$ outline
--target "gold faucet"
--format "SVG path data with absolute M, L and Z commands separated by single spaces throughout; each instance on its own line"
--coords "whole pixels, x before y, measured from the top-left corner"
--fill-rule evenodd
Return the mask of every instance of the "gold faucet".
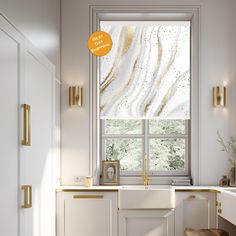
M 143 176 L 143 183 L 145 187 L 148 186 L 149 182 L 150 178 L 149 180 L 148 174 L 147 161 L 147 154 L 145 154 L 144 157 L 144 161 Z

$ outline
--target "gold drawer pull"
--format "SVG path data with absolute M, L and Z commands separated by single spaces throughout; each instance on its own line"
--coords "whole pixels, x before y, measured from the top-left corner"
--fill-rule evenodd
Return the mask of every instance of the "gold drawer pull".
M 22 106 L 24 111 L 23 112 L 23 136 L 22 145 L 26 146 L 30 146 L 31 145 L 31 141 L 30 126 L 30 105 L 24 104 Z
M 105 197 L 102 195 L 74 195 L 73 198 L 76 199 L 102 199 Z
M 20 188 L 24 191 L 24 205 L 23 203 L 22 208 L 31 208 L 32 206 L 32 186 L 30 185 L 24 185 Z
M 191 195 L 187 198 L 190 199 L 195 199 L 197 197 L 195 195 Z

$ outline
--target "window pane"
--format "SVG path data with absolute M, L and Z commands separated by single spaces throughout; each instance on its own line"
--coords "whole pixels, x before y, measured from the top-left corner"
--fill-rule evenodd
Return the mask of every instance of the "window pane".
M 121 171 L 140 171 L 142 167 L 142 140 L 140 139 L 126 139 L 119 138 L 115 139 L 106 139 L 105 142 L 105 147 L 106 159 L 109 160 L 120 160 L 120 165 Z
M 149 133 L 152 134 L 158 134 L 162 135 L 167 134 L 185 134 L 185 120 L 149 120 Z
M 178 139 L 174 138 L 172 139 L 150 139 L 149 150 L 149 154 L 150 158 L 149 163 L 149 167 L 151 171 L 169 171 L 173 170 L 182 171 L 184 170 L 185 154 L 185 139 Z
M 142 120 L 125 120 L 127 119 L 120 120 L 112 119 L 108 119 L 106 120 L 105 121 L 105 133 L 108 134 L 141 134 L 142 132 Z

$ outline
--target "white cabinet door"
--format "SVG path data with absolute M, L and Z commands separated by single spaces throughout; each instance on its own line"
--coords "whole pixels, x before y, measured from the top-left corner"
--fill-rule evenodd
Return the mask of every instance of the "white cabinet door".
M 42 55 L 35 50 L 32 46 L 27 44 L 25 48 L 24 57 L 24 80 L 22 86 L 22 103 L 30 105 L 30 132 L 31 142 L 30 146 L 21 146 L 21 151 L 22 155 L 21 160 L 21 185 L 32 185 L 32 207 L 30 208 L 22 209 L 21 221 L 22 225 L 22 236 L 50 236 L 54 235 L 54 209 L 53 162 L 52 153 L 53 141 L 52 137 L 53 131 L 53 83 L 54 75 L 53 68 Z
M 174 236 L 174 210 L 119 210 L 119 236 Z
M 0 73 L 1 77 L 0 82 L 0 153 L 0 184 L 1 188 L 0 207 L 1 211 L 0 216 L 0 235 L 11 236 L 16 236 L 18 233 L 18 192 L 18 177 L 19 173 L 18 168 L 19 157 L 18 146 L 18 122 L 19 118 L 18 114 L 19 102 L 19 94 L 20 72 L 20 62 L 19 64 L 21 46 L 17 36 L 18 33 L 13 30 L 10 30 L 7 24 L 3 21 L 0 15 Z
M 13 236 L 19 235 L 24 236 L 53 236 L 55 231 L 54 228 L 54 213 L 55 215 L 54 199 L 52 155 L 53 139 L 53 98 L 54 66 L 24 38 L 8 20 L 0 14 L 0 71 L 1 75 L 0 96 L 0 104 L 1 116 L 0 129 L 1 133 L 0 138 L 0 149 L 1 153 L 0 158 L 1 163 L 0 168 L 1 194 L 0 209 L 1 207 L 0 222 L 0 235 Z M 31 208 L 21 208 L 24 201 L 24 196 L 21 190 L 21 185 L 31 185 L 33 189 L 32 201 L 33 205 Z M 23 125 L 30 122 L 24 122 L 21 104 L 29 104 L 31 108 L 30 128 L 24 133 Z M 27 133 L 31 136 L 31 146 L 22 146 L 22 136 Z
M 216 225 L 216 193 L 208 192 L 177 192 L 176 195 L 175 223 L 175 236 L 183 236 L 185 228 L 201 229 L 214 228 Z
M 117 193 L 99 192 L 75 192 L 71 193 L 57 193 L 57 236 L 76 236 L 80 235 L 87 236 L 117 236 Z

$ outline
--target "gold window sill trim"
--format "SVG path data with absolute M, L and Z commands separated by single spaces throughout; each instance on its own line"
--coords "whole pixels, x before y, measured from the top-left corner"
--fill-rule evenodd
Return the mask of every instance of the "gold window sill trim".
M 118 189 L 56 189 L 56 192 L 118 192 Z M 175 189 L 175 192 L 205 192 L 220 193 L 220 191 L 215 189 Z
M 216 193 L 220 193 L 220 191 L 215 189 L 175 189 L 175 192 L 209 192 Z
M 158 210 L 163 211 L 174 211 L 176 207 L 174 208 L 117 208 L 120 210 L 125 210 L 140 211 L 154 211 Z
M 118 189 L 56 189 L 56 192 L 118 192 Z

